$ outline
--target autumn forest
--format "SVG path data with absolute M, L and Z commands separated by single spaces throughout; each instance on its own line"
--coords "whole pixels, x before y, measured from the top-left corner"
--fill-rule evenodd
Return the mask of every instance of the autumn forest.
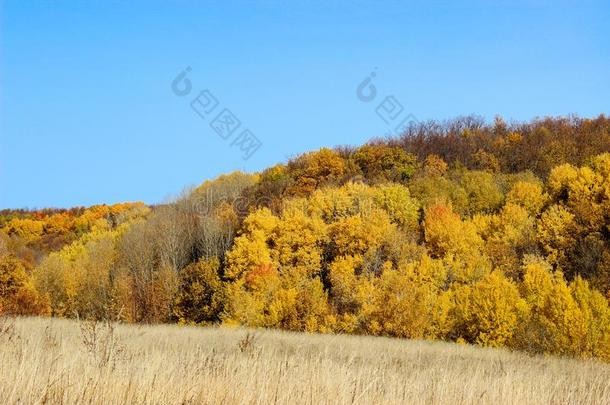
M 498 117 L 491 124 L 475 116 L 413 125 L 399 137 L 373 140 L 365 145 L 324 148 L 298 156 L 257 173 L 233 172 L 189 189 L 171 202 L 150 206 L 139 202 L 74 208 L 0 211 L 0 312 L 11 315 L 30 315 L 142 323 L 219 324 L 325 333 L 369 335 L 438 340 L 610 361 L 610 117 L 589 118 L 564 117 L 509 123 Z

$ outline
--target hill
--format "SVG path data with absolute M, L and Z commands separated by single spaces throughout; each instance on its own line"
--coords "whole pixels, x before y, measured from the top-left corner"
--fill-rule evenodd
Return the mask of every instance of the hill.
M 237 325 L 312 332 L 367 335 L 448 341 L 583 358 L 610 359 L 610 122 L 601 116 L 595 119 L 547 118 L 525 123 L 507 123 L 499 118 L 488 124 L 473 116 L 442 123 L 424 123 L 408 128 L 401 137 L 374 141 L 358 147 L 321 148 L 256 173 L 230 173 L 208 181 L 168 203 L 152 207 L 130 203 L 70 209 L 0 211 L 0 313 L 120 321 L 127 323 L 174 323 L 196 325 Z

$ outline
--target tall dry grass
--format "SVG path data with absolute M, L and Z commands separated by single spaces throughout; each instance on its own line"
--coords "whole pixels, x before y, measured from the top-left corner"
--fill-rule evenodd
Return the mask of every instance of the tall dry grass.
M 301 403 L 314 404 L 479 403 L 535 404 L 544 403 L 608 403 L 610 399 L 610 366 L 596 362 L 527 356 L 523 354 L 451 344 L 368 337 L 297 334 L 275 331 L 250 331 L 238 329 L 167 326 L 116 326 L 84 324 L 66 320 L 26 318 L 17 320 L 0 328 L 0 404 L 24 403 L 163 404 L 234 404 Z

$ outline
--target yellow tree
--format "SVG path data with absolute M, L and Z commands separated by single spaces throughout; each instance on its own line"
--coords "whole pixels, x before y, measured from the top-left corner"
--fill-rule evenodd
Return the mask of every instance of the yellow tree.
M 439 204 L 451 205 L 456 212 L 463 214 L 468 212 L 469 199 L 467 194 L 463 187 L 445 176 L 427 176 L 424 171 L 424 175 L 415 176 L 409 183 L 409 189 L 411 193 L 421 204 L 425 208 Z
M 489 274 L 473 285 L 459 287 L 454 294 L 455 306 L 453 314 L 456 324 L 456 335 L 470 342 L 486 346 L 499 347 L 507 345 L 513 338 L 521 321 L 527 316 L 528 308 L 526 302 L 519 297 L 518 287 L 499 272 L 495 271 Z
M 535 222 L 523 206 L 511 202 L 506 204 L 498 214 L 483 216 L 476 216 L 473 221 L 485 241 L 485 247 L 494 267 L 515 279 L 520 277 L 519 271 L 522 255 L 536 250 L 535 237 Z
M 45 315 L 49 313 L 49 308 L 45 299 L 39 295 L 21 262 L 16 258 L 8 254 L 0 255 L 0 314 L 6 313 L 14 315 Z
M 338 317 L 335 326 L 335 331 L 351 333 L 352 332 L 363 331 L 363 319 L 367 317 L 362 312 L 367 299 L 372 299 L 373 295 L 373 286 L 370 275 L 365 274 L 357 275 L 360 271 L 363 260 L 361 256 L 343 256 L 335 259 L 329 266 L 330 292 L 333 305 Z
M 468 212 L 472 214 L 484 212 L 491 212 L 502 205 L 504 198 L 501 190 L 492 173 L 481 171 L 464 171 L 460 177 L 460 183 L 467 195 L 468 201 Z
M 352 158 L 367 179 L 374 181 L 403 181 L 409 179 L 414 172 L 417 164 L 417 159 L 415 155 L 407 153 L 403 148 L 370 144 L 360 147 L 352 156 Z
M 360 214 L 342 218 L 336 221 L 329 226 L 329 235 L 332 245 L 332 250 L 333 256 L 356 255 L 363 255 L 368 252 L 377 250 L 383 243 L 386 235 L 395 229 L 396 225 L 392 224 L 386 212 L 378 209 L 373 209 L 367 214 Z
M 439 156 L 435 154 L 430 154 L 425 158 L 423 165 L 423 172 L 425 176 L 443 176 L 447 173 L 448 169 L 447 163 Z
M 585 328 L 580 344 L 577 350 L 579 355 L 583 357 L 600 357 L 610 361 L 610 309 L 607 300 L 597 291 L 589 287 L 588 282 L 578 277 L 570 284 L 570 289 L 583 317 L 583 324 Z
M 199 324 L 218 321 L 224 306 L 225 297 L 224 294 L 224 286 L 219 275 L 220 263 L 217 257 L 209 259 L 202 259 L 197 262 L 192 263 L 180 271 L 178 275 L 178 284 L 177 293 L 173 305 L 173 317 L 181 323 L 190 323 Z
M 244 274 L 258 267 L 272 264 L 277 268 L 277 263 L 272 263 L 271 251 L 268 245 L 269 240 L 278 223 L 279 219 L 271 213 L 269 209 L 265 208 L 261 208 L 248 216 L 244 221 L 242 234 L 234 240 L 233 248 L 226 255 L 226 261 L 225 276 L 230 280 L 237 280 Z
M 536 182 L 522 181 L 517 181 L 512 187 L 507 195 L 506 200 L 506 204 L 514 204 L 523 207 L 532 217 L 536 217 L 541 211 L 547 202 L 549 197 L 544 191 L 542 185 Z
M 578 227 L 576 223 L 574 214 L 561 205 L 553 205 L 543 212 L 537 224 L 537 239 L 551 264 L 563 267 L 568 266 L 568 254 L 575 244 L 575 238 L 578 234 Z
M 437 204 L 425 210 L 424 228 L 425 240 L 433 256 L 441 258 L 446 257 L 452 262 L 453 276 L 456 280 L 463 282 L 475 281 L 490 270 L 489 260 L 483 252 L 484 244 L 483 240 L 477 231 L 475 224 L 470 221 L 462 221 L 460 217 L 452 211 L 451 207 L 443 204 Z
M 374 281 L 375 290 L 373 300 L 366 303 L 363 311 L 367 316 L 367 328 L 370 333 L 390 336 L 410 338 L 432 338 L 443 337 L 447 332 L 447 316 L 449 307 L 443 289 L 447 281 L 447 270 L 441 260 L 436 260 L 425 255 L 421 260 L 397 269 L 393 269 L 388 265 L 379 278 Z
M 412 197 L 408 189 L 402 185 L 394 184 L 389 185 L 384 185 L 380 186 L 375 189 L 376 194 L 374 198 L 376 204 L 381 208 L 387 212 L 390 217 L 391 221 L 397 224 L 407 230 L 417 230 L 419 219 L 419 203 L 416 199 Z
M 288 163 L 288 172 L 295 181 L 288 189 L 289 195 L 301 196 L 310 194 L 316 189 L 324 185 L 328 185 L 337 183 L 342 179 L 346 172 L 346 161 L 336 152 L 327 148 L 323 148 L 318 151 L 304 154 L 293 160 Z
M 287 276 L 296 272 L 295 276 L 299 278 L 306 276 L 311 276 L 319 274 L 322 264 L 323 245 L 327 242 L 326 225 L 320 218 L 307 216 L 301 205 L 286 206 L 272 236 L 273 248 L 271 254 L 273 261 L 278 263 L 281 273 Z
M 11 235 L 15 235 L 28 241 L 33 241 L 39 239 L 43 235 L 44 229 L 44 223 L 43 221 L 26 218 L 14 218 L 6 225 L 5 230 L 9 236 Z
M 523 323 L 516 344 L 519 348 L 535 352 L 570 355 L 577 355 L 580 351 L 580 345 L 586 333 L 585 319 L 579 306 L 573 297 L 569 287 L 560 272 L 552 273 L 549 265 L 544 261 L 538 258 L 529 258 L 524 265 L 523 274 L 523 280 L 520 286 L 521 294 L 528 303 L 531 311 L 528 321 Z

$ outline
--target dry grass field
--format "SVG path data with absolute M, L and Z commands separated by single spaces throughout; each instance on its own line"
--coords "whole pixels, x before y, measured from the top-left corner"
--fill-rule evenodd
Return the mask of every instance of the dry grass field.
M 441 404 L 488 403 L 524 404 L 533 403 L 608 403 L 610 399 L 610 366 L 598 362 L 528 356 L 505 351 L 442 343 L 350 336 L 311 335 L 272 331 L 249 331 L 241 329 L 184 327 L 165 325 L 156 326 L 98 325 L 58 319 L 26 318 L 2 322 L 0 336 L 0 404 L 75 403 L 114 404 L 266 404 L 270 403 L 295 404 L 372 404 L 427 403 Z

